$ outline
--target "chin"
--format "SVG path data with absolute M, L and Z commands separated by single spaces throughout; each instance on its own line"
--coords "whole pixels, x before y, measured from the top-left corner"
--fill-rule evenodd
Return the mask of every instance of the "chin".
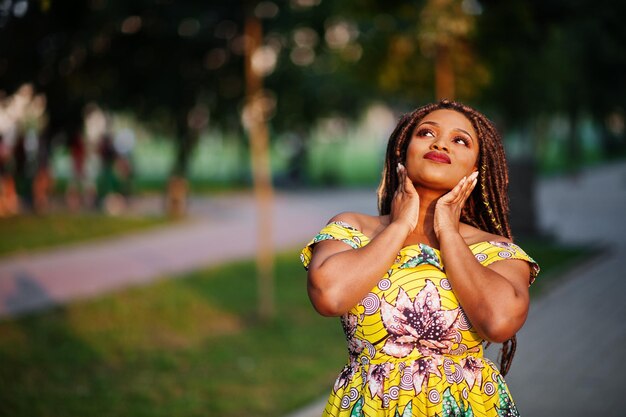
M 423 185 L 423 187 L 435 190 L 449 191 L 453 189 L 460 180 L 462 176 L 457 179 L 451 178 L 449 174 L 441 173 L 435 173 L 431 172 L 429 173 L 423 173 L 419 176 L 418 180 L 413 182 Z

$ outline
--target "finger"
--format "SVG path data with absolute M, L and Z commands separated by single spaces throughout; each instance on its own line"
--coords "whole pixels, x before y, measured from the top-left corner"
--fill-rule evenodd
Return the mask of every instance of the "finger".
M 462 198 L 460 202 L 462 207 L 463 206 L 464 206 L 467 200 L 473 191 L 477 183 L 477 180 L 476 175 L 471 174 L 468 178 L 464 187 Z
M 455 204 L 460 205 L 462 205 L 467 194 L 468 185 L 469 186 L 471 185 L 471 181 L 467 178 L 466 177 L 457 195 L 455 200 Z
M 467 183 L 467 177 L 464 176 L 457 184 L 453 189 L 451 192 L 451 202 L 452 202 L 456 203 L 462 195 L 464 188 Z
M 406 193 L 411 193 L 415 192 L 415 189 L 411 180 L 408 176 L 408 171 L 405 166 L 402 166 L 403 176 L 403 191 Z
M 396 189 L 396 193 L 400 193 L 402 192 L 403 184 L 402 167 L 402 163 L 398 163 L 396 167 L 396 172 L 398 180 L 398 186 Z
M 403 164 L 399 164 L 401 177 L 400 178 L 400 183 L 399 185 L 403 193 L 407 193 L 408 192 L 406 184 L 407 178 L 407 172 L 406 168 Z
M 458 198 L 456 202 L 458 204 L 462 207 L 463 206 L 473 190 L 476 183 L 475 179 L 470 175 L 466 180 L 463 185 L 462 189 L 459 194 Z
M 466 177 L 463 177 L 452 190 L 451 190 L 443 196 L 441 197 L 440 201 L 447 204 L 455 204 L 455 203 L 458 199 L 459 195 L 466 180 Z
M 475 171 L 467 177 L 467 185 L 468 195 L 470 194 L 475 187 L 477 183 L 478 172 L 476 171 Z
M 408 193 L 413 194 L 417 194 L 417 191 L 412 181 L 408 176 L 408 174 L 407 173 L 407 178 L 405 182 L 406 184 L 405 188 Z

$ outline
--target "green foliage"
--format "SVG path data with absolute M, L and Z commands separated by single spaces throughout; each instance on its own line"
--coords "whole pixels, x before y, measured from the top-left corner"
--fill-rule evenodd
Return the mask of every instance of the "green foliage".
M 618 75 L 626 66 L 626 59 L 622 51 L 626 42 L 626 31 L 621 21 L 625 4 L 602 1 L 586 1 L 568 2 L 556 1 L 530 2 L 519 0 L 504 2 L 486 0 L 481 2 L 484 10 L 477 25 L 478 29 L 476 44 L 479 48 L 481 60 L 486 63 L 492 76 L 491 84 L 484 91 L 480 100 L 483 106 L 490 107 L 509 124 L 520 125 L 539 115 L 572 114 L 590 114 L 600 121 L 616 108 L 625 108 L 626 81 Z
M 533 127 L 538 120 L 565 117 L 569 123 L 565 158 L 572 167 L 582 161 L 581 121 L 591 117 L 599 131 L 602 158 L 625 152 L 626 142 L 623 126 L 626 91 L 626 54 L 626 30 L 621 17 L 626 3 L 583 0 L 571 2 L 552 0 L 539 2 L 486 0 L 478 2 L 394 1 L 351 0 L 337 2 L 325 1 L 311 7 L 297 7 L 296 2 L 274 2 L 278 13 L 262 18 L 265 44 L 275 52 L 276 66 L 263 82 L 276 100 L 270 123 L 277 135 L 292 134 L 306 145 L 311 127 L 322 117 L 338 116 L 354 119 L 372 100 L 382 100 L 403 112 L 433 100 L 438 46 L 447 46 L 452 54 L 457 98 L 482 108 L 504 132 L 519 129 L 532 131 L 524 137 L 530 157 L 543 151 L 543 144 L 533 137 L 546 135 Z M 22 82 L 34 82 L 37 91 L 46 93 L 51 131 L 73 129 L 80 126 L 83 106 L 91 100 L 110 110 L 131 112 L 159 133 L 175 139 L 178 151 L 170 163 L 184 173 L 198 134 L 188 126 L 190 113 L 211 127 L 234 133 L 229 140 L 245 143 L 240 117 L 244 98 L 243 35 L 244 19 L 258 2 L 185 0 L 179 2 L 139 0 L 112 2 L 83 0 L 76 2 L 53 1 L 33 4 L 23 18 L 13 17 L 0 30 L 2 89 L 11 94 Z M 334 45 L 329 39 L 333 26 L 350 35 L 346 44 Z M 479 3 L 480 11 L 466 9 L 468 3 Z

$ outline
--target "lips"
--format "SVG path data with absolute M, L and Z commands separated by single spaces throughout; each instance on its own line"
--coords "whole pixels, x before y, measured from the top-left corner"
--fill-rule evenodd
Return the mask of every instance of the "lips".
M 424 155 L 424 159 L 428 159 L 433 161 L 436 162 L 450 164 L 451 162 L 450 158 L 445 153 L 434 151 L 430 151 Z

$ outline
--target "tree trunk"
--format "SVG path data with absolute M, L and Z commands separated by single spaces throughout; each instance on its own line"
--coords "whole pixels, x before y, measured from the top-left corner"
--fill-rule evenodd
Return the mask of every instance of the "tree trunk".
M 169 217 L 176 218 L 185 217 L 187 210 L 187 200 L 189 189 L 188 181 L 186 179 L 190 157 L 197 138 L 197 132 L 190 128 L 187 123 L 186 113 L 180 116 L 177 125 L 177 152 L 173 170 L 167 185 L 165 201 L 166 212 Z
M 437 100 L 445 99 L 454 100 L 455 96 L 455 80 L 451 54 L 448 46 L 440 44 L 438 44 L 436 48 L 435 65 L 435 73 L 436 95 Z
M 187 211 L 187 206 L 188 186 L 186 178 L 178 175 L 172 175 L 169 179 L 166 192 L 166 212 L 169 217 L 174 218 L 180 218 L 185 216 Z
M 253 180 L 257 209 L 258 226 L 257 245 L 257 266 L 259 301 L 259 316 L 262 321 L 266 321 L 274 317 L 275 313 L 274 298 L 274 279 L 273 275 L 274 261 L 272 231 L 272 210 L 273 194 L 269 154 L 269 134 L 267 126 L 266 114 L 263 108 L 262 93 L 262 77 L 252 68 L 252 56 L 261 43 L 262 39 L 262 31 L 261 22 L 251 14 L 247 18 L 245 24 L 246 45 L 245 64 L 246 90 L 246 114 L 250 145 Z

